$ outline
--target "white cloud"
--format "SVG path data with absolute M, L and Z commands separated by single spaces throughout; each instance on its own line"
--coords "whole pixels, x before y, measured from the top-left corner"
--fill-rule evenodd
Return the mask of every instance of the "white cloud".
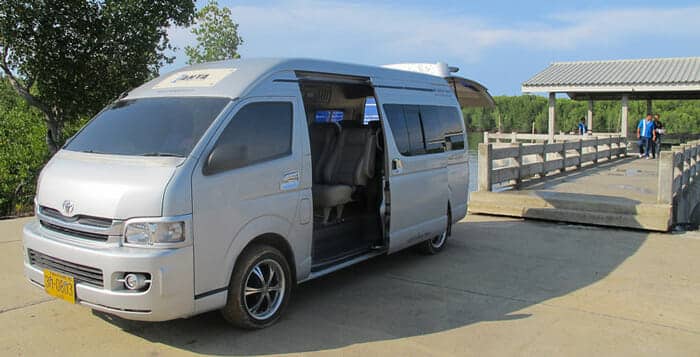
M 543 50 L 564 51 L 597 46 L 609 46 L 621 43 L 630 37 L 651 36 L 685 37 L 700 41 L 700 7 L 623 9 L 551 14 L 547 21 L 497 26 L 490 23 L 489 19 L 452 14 L 440 10 L 368 3 L 323 2 L 315 0 L 286 0 L 278 2 L 252 5 L 231 6 L 233 17 L 240 25 L 239 29 L 245 41 L 240 49 L 243 57 L 315 57 L 374 64 L 414 61 L 432 61 L 443 60 L 453 63 L 467 64 L 480 61 L 487 50 L 507 46 L 515 46 L 527 51 Z M 181 48 L 194 42 L 194 37 L 185 29 L 173 29 L 170 33 L 173 44 Z M 176 64 L 182 65 L 186 60 L 180 50 Z

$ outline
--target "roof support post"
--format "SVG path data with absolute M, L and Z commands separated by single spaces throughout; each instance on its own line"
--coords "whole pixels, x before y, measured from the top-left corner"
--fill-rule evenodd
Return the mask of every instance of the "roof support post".
M 629 101 L 629 95 L 625 94 L 621 96 L 623 97 L 622 98 L 621 105 L 622 103 L 621 116 L 621 136 L 625 138 L 627 138 L 628 134 L 628 119 L 629 107 L 628 109 Z
M 588 129 L 592 134 L 593 130 L 593 106 L 594 104 L 593 99 L 589 99 L 588 102 L 587 121 L 587 127 Z
M 548 141 L 552 144 L 554 141 L 555 128 L 556 104 L 556 92 L 550 92 L 549 95 L 548 121 Z
M 646 113 L 647 115 L 651 115 L 653 111 L 653 108 L 652 99 L 647 99 L 646 104 L 647 102 L 647 108 Z

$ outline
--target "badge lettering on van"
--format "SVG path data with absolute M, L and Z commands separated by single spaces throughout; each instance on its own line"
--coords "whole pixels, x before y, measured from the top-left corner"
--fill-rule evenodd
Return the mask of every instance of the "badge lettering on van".
M 221 68 L 219 69 L 212 69 L 194 70 L 175 73 L 161 81 L 152 88 L 154 89 L 185 88 L 210 87 L 214 86 L 230 74 L 237 70 L 234 68 Z

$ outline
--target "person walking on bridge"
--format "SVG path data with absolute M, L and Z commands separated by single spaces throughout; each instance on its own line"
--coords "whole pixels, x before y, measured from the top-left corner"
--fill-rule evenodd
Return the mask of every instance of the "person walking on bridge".
M 654 122 L 652 119 L 652 115 L 648 114 L 645 119 L 641 119 L 638 125 L 637 130 L 637 138 L 639 139 L 640 151 L 640 158 L 644 157 L 649 160 L 650 151 L 652 150 L 653 141 L 656 140 L 656 135 L 654 126 Z M 642 155 L 642 147 L 644 152 Z
M 587 129 L 585 123 L 585 119 L 586 118 L 582 117 L 579 122 L 578 127 L 578 134 L 581 135 L 586 135 L 587 131 Z
M 664 125 L 660 120 L 659 114 L 654 114 L 654 125 L 656 137 L 654 141 L 654 150 L 651 152 L 654 158 L 658 157 L 661 149 L 661 141 L 662 137 L 665 133 Z

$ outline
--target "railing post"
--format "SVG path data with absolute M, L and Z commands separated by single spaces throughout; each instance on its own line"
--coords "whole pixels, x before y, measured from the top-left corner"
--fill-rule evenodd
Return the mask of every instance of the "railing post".
M 689 150 L 689 159 L 690 157 L 689 166 L 690 164 L 689 169 L 690 183 L 692 184 L 696 181 L 697 169 L 697 160 L 698 142 L 694 141 L 689 144 L 691 145 L 688 150 Z
M 700 140 L 697 140 L 696 142 L 696 146 L 698 150 L 697 149 L 696 157 L 696 161 L 700 166 Z M 700 171 L 700 167 L 699 166 L 697 171 Z
M 594 154 L 595 152 L 593 163 L 596 164 L 598 163 L 598 157 L 599 153 L 598 144 L 598 138 L 597 136 L 592 139 L 595 140 L 593 148 L 594 148 Z
M 516 142 L 517 144 L 517 132 L 512 132 L 511 135 L 511 143 L 515 144 Z
M 674 158 L 674 184 L 677 179 L 679 184 L 674 185 L 674 205 L 673 209 L 674 219 L 674 223 L 686 223 L 688 218 L 687 215 L 687 202 L 685 198 L 686 182 L 687 173 L 685 163 L 685 143 L 673 148 Z
M 696 175 L 700 175 L 700 140 L 696 140 Z
M 491 181 L 492 171 L 492 155 L 493 145 L 490 143 L 480 143 L 478 149 L 478 191 L 491 191 L 492 189 Z
M 489 133 L 488 131 L 484 131 L 483 134 L 483 143 L 489 143 Z
M 658 174 L 658 192 L 657 199 L 658 203 L 672 204 L 673 202 L 674 160 L 675 153 L 672 151 L 663 151 L 659 153 Z
M 581 138 L 579 138 L 578 152 L 579 158 L 578 162 L 577 169 L 579 169 L 582 167 L 583 153 L 583 139 Z
M 561 142 L 562 146 L 562 149 L 560 153 L 561 158 L 562 160 L 562 164 L 561 168 L 559 172 L 563 174 L 566 170 L 566 162 L 567 158 L 566 151 L 566 145 L 567 141 L 565 140 Z
M 682 148 L 683 166 L 682 184 L 683 190 L 687 188 L 690 182 L 690 153 L 688 144 L 682 144 L 681 147 Z
M 607 160 L 609 161 L 612 159 L 613 143 L 616 139 L 617 140 L 616 147 L 616 157 L 620 158 L 619 157 L 619 150 L 620 146 L 619 141 L 619 137 L 612 138 L 614 137 L 610 136 L 608 141 L 608 147 Z
M 522 143 L 517 143 L 518 152 L 516 157 L 515 160 L 515 165 L 518 169 L 518 176 L 515 181 L 515 187 L 518 188 L 522 181 L 523 174 L 522 169 Z
M 682 155 L 683 157 L 683 151 L 680 146 L 672 147 L 672 151 L 674 155 L 674 169 L 673 171 L 674 183 L 677 178 L 678 182 L 678 187 L 674 187 L 674 194 L 679 192 L 682 188 L 683 164 Z M 676 163 L 678 161 L 681 163 Z
M 547 172 L 546 168 L 547 158 L 547 147 L 548 143 L 544 142 L 543 144 L 542 142 L 542 152 L 540 156 L 539 154 L 542 164 L 542 170 L 539 176 L 539 178 L 543 178 L 546 176 Z

